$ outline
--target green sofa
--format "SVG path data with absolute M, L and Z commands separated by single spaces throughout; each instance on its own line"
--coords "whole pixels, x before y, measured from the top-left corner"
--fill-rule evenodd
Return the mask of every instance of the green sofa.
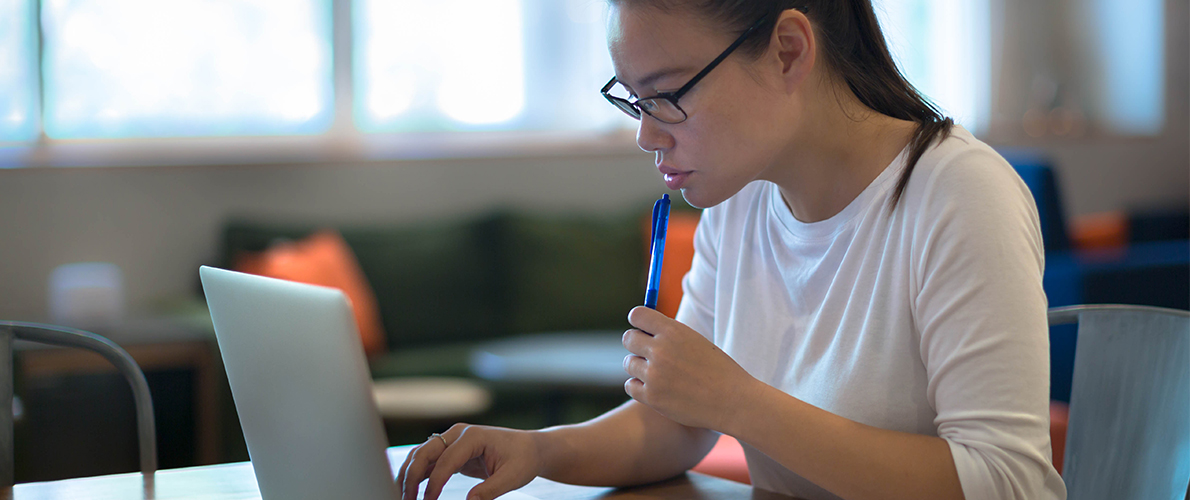
M 468 367 L 471 350 L 477 343 L 519 334 L 587 330 L 620 330 L 628 328 L 627 311 L 642 302 L 647 270 L 642 220 L 649 208 L 647 200 L 639 209 L 606 215 L 546 215 L 505 210 L 469 217 L 389 225 L 345 225 L 335 227 L 351 247 L 376 296 L 389 352 L 370 360 L 373 377 L 453 376 L 474 378 Z M 539 427 L 557 418 L 559 399 L 563 421 L 576 421 L 592 417 L 628 399 L 621 389 L 561 395 L 531 388 L 485 383 L 495 394 L 492 410 L 470 421 L 524 428 Z M 224 224 L 218 265 L 230 267 L 238 252 L 263 250 L 279 239 L 298 239 L 327 225 L 285 224 L 237 219 Z M 421 438 L 447 422 L 421 422 L 390 430 L 390 439 L 399 443 Z

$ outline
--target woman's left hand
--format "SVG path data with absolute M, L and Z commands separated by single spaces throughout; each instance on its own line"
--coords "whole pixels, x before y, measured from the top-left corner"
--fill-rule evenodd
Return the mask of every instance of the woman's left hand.
M 726 432 L 738 412 L 747 411 L 747 399 L 756 393 L 757 385 L 762 383 L 749 374 L 724 352 L 700 334 L 687 326 L 652 309 L 641 306 L 630 310 L 628 323 L 637 328 L 624 332 L 623 343 L 631 354 L 624 359 L 624 370 L 632 377 L 625 384 L 625 390 L 634 399 L 652 408 L 668 418 L 684 425 Z

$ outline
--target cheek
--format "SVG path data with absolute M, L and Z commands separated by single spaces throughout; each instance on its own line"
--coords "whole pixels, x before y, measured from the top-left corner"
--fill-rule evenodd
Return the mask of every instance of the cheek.
M 727 134 L 717 130 L 713 131 L 708 130 L 696 136 L 692 134 L 687 140 L 691 147 L 680 155 L 687 159 L 687 165 L 697 172 L 682 190 L 683 197 L 693 206 L 704 208 L 714 206 L 728 199 L 750 182 L 756 178 L 757 174 L 751 167 L 748 144 L 740 141 L 736 136 Z
M 762 146 L 741 127 L 728 127 L 708 132 L 693 141 L 692 150 L 687 152 L 692 161 L 697 163 L 690 166 L 700 171 L 697 181 L 692 180 L 683 192 L 686 201 L 695 206 L 705 208 L 719 204 L 737 193 L 749 183 L 760 178 L 766 166 Z

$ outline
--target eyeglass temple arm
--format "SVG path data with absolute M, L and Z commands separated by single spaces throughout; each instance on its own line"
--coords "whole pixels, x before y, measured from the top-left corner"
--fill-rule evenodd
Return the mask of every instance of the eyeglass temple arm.
M 673 100 L 677 100 L 686 93 L 706 75 L 732 53 L 758 29 L 767 20 L 767 16 L 758 21 L 746 30 L 725 50 L 709 64 L 682 87 L 669 96 Z
M 601 90 L 601 93 L 606 95 L 608 92 L 614 85 L 618 80 L 614 75 Z

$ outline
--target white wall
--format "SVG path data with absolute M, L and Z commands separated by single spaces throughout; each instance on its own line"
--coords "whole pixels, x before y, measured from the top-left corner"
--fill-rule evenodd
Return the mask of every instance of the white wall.
M 995 145 L 1033 148 L 1043 151 L 1054 160 L 1068 215 L 1166 205 L 1186 207 L 1190 196 L 1190 52 L 1190 4 L 1183 0 L 1166 0 L 1165 106 L 1166 110 L 1164 130 L 1160 136 L 1143 138 L 1021 139 L 1023 132 L 1002 134 Z M 1004 20 L 998 43 L 1002 50 L 1000 66 L 994 78 L 997 82 L 996 108 L 1002 113 L 1001 120 L 1019 120 L 1036 74 L 1044 73 L 1066 86 L 1090 88 L 1094 85 L 1081 69 L 1088 47 L 1071 45 L 1077 37 L 1062 31 L 1070 29 L 1071 17 L 1086 9 L 1082 1 L 1003 0 Z

